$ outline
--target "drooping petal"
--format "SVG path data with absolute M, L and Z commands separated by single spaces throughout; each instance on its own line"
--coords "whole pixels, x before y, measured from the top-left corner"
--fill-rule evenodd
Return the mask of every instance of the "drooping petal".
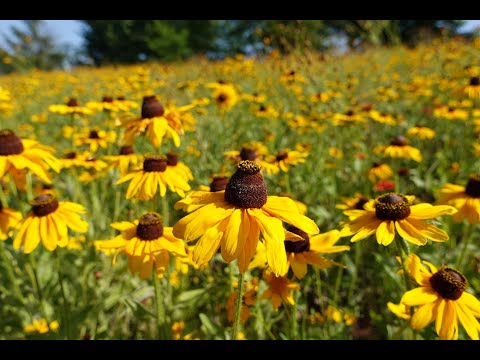
M 24 246 L 24 253 L 27 254 L 31 253 L 38 245 L 41 239 L 40 238 L 40 233 L 39 229 L 40 225 L 40 219 L 37 217 L 33 217 L 30 224 L 29 228 L 26 231 L 24 237 L 25 237 Z
M 49 231 L 49 221 L 52 221 L 48 215 L 39 218 L 39 227 L 41 240 L 43 244 L 48 251 L 53 251 L 55 250 L 57 246 L 57 242 L 56 233 L 54 234 L 50 234 Z
M 356 242 L 366 238 L 372 235 L 377 231 L 378 227 L 382 222 L 382 220 L 379 220 L 375 218 L 360 229 L 350 240 L 352 242 Z
M 475 318 L 472 312 L 468 308 L 462 301 L 455 302 L 458 319 L 465 329 L 470 338 L 474 340 L 479 340 L 478 328 L 480 327 L 479 322 Z
M 197 265 L 202 265 L 209 262 L 212 257 L 213 257 L 220 246 L 220 242 L 224 234 L 229 219 L 228 217 L 208 229 L 200 238 L 195 246 L 192 256 L 192 261 Z
M 293 200 L 287 197 L 268 196 L 266 204 L 261 208 L 266 212 L 284 222 L 291 224 L 301 230 L 309 234 L 319 234 L 319 229 L 315 222 L 307 217 L 300 214 L 296 205 Z
M 244 218 L 243 215 L 244 209 L 237 209 L 232 212 L 229 221 L 226 228 L 221 244 L 221 253 L 222 257 L 226 262 L 230 262 L 237 258 L 239 253 L 243 249 L 250 227 L 248 217 Z
M 414 289 L 406 292 L 402 297 L 400 302 L 408 306 L 413 306 L 422 305 L 434 302 L 439 299 L 440 296 L 436 293 L 433 289 L 425 287 L 418 287 Z
M 466 292 L 463 292 L 461 296 L 461 297 L 457 300 L 462 302 L 474 315 L 476 317 L 480 318 L 480 301 L 474 296 L 473 295 Z
M 247 218 L 249 222 L 250 229 L 245 240 L 245 243 L 243 247 L 238 256 L 238 263 L 239 271 L 243 273 L 247 270 L 255 254 L 259 240 L 260 230 L 255 219 L 250 218 L 249 211 L 250 210 L 246 209 L 243 214 L 245 223 Z
M 435 302 L 427 303 L 415 310 L 414 314 L 412 316 L 410 324 L 413 330 L 420 330 L 424 328 L 430 324 L 436 318 L 438 305 L 439 301 Z
M 395 227 L 401 237 L 406 240 L 412 243 L 417 245 L 422 246 L 426 244 L 428 240 L 414 227 L 405 219 L 401 220 L 395 222 Z
M 455 303 L 453 300 L 444 299 L 441 303 L 444 303 L 443 314 L 441 318 L 440 324 L 436 325 L 437 333 L 441 339 L 446 340 L 454 340 L 458 339 L 458 321 Z M 438 312 L 437 323 L 440 316 L 441 311 L 439 307 L 439 314 Z
M 448 240 L 449 238 L 448 234 L 444 231 L 431 224 L 428 224 L 420 220 L 407 218 L 404 221 L 408 222 L 424 236 L 424 237 L 437 242 L 443 242 Z
M 432 274 L 428 272 L 422 264 L 420 259 L 417 255 L 412 253 L 407 257 L 406 264 L 408 271 L 418 284 L 426 287 L 430 287 L 430 278 Z

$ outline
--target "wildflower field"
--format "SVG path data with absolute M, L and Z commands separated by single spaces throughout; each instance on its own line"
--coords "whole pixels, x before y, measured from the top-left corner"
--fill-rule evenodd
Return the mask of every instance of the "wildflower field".
M 412 49 L 404 47 L 380 48 L 342 55 L 323 53 L 270 54 L 257 60 L 240 56 L 219 61 L 196 58 L 183 63 L 75 68 L 68 72 L 31 72 L 0 77 L 0 339 L 322 339 L 450 339 L 479 339 L 480 325 L 480 227 L 480 41 L 438 41 Z

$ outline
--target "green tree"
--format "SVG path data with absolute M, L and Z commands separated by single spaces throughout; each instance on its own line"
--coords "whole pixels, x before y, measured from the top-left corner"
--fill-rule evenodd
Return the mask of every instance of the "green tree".
M 2 63 L 0 71 L 5 72 L 28 70 L 34 68 L 45 70 L 50 70 L 63 67 L 66 55 L 65 50 L 55 43 L 55 38 L 47 31 L 45 22 L 42 20 L 23 20 L 24 30 L 20 27 L 14 26 L 10 27 L 10 34 L 5 35 L 4 39 L 6 46 L 0 50 L 0 55 Z

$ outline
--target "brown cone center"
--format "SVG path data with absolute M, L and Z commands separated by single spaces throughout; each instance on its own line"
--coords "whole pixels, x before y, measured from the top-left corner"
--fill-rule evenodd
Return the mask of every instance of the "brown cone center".
M 147 154 L 143 163 L 143 170 L 146 172 L 163 172 L 166 170 L 167 166 L 167 160 L 160 155 Z
M 406 197 L 400 194 L 393 193 L 389 193 L 381 196 L 376 199 L 375 204 L 375 209 L 376 217 L 380 220 L 401 220 L 407 218 L 410 214 L 410 207 L 408 201 Z
M 288 252 L 296 253 L 300 253 L 309 251 L 310 247 L 310 242 L 308 234 L 301 230 L 293 226 L 289 226 L 287 230 L 302 237 L 305 240 L 295 241 L 290 241 L 288 240 L 284 241 L 285 249 Z
M 157 239 L 163 235 L 163 226 L 161 216 L 155 213 L 146 213 L 140 217 L 139 222 L 137 226 L 136 233 L 137 237 L 143 240 L 152 240 Z
M 169 153 L 165 156 L 167 156 L 167 164 L 170 166 L 176 166 L 178 163 L 178 155 L 171 153 Z
M 455 300 L 459 299 L 467 286 L 467 282 L 465 277 L 459 272 L 455 270 L 448 267 L 444 267 L 437 272 L 431 276 L 430 281 L 431 287 L 445 299 Z
M 0 156 L 16 155 L 21 153 L 24 151 L 24 147 L 22 141 L 12 130 L 8 129 L 0 130 Z
M 143 99 L 142 107 L 141 111 L 141 115 L 143 119 L 157 117 L 162 116 L 165 112 L 163 105 L 157 100 L 156 96 L 145 96 Z
M 54 212 L 59 206 L 58 202 L 54 196 L 50 194 L 43 194 L 34 198 L 31 203 L 32 207 L 32 212 L 37 216 L 42 217 Z
M 225 189 L 225 201 L 239 208 L 260 208 L 266 204 L 268 195 L 266 185 L 262 175 L 260 172 L 260 167 L 255 163 L 248 160 L 240 162 L 237 166 L 237 170 L 229 180 Z
M 480 198 L 480 177 L 479 175 L 475 175 L 470 177 L 465 189 L 465 193 L 470 196 L 476 198 Z
M 470 80 L 470 85 L 473 86 L 479 86 L 480 84 L 480 78 L 478 77 L 472 77 Z
M 119 155 L 127 155 L 134 154 L 134 149 L 132 145 L 123 145 L 120 150 Z
M 229 179 L 228 178 L 227 176 L 215 176 L 210 184 L 210 192 L 216 192 L 220 191 L 225 190 Z
M 253 161 L 257 159 L 257 152 L 254 148 L 246 147 L 242 147 L 241 151 L 240 152 L 240 158 L 243 160 L 248 160 Z
M 390 143 L 390 145 L 399 146 L 404 146 L 408 145 L 408 141 L 404 136 L 400 135 L 398 136 L 396 136 Z

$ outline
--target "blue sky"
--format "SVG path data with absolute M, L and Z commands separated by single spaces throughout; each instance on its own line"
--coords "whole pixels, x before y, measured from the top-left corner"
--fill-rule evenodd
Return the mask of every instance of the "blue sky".
M 58 44 L 68 44 L 74 47 L 79 47 L 82 43 L 81 29 L 82 27 L 81 22 L 77 20 L 46 20 L 48 29 L 53 36 L 57 37 Z M 18 26 L 22 26 L 21 20 L 0 20 L 0 45 L 3 45 L 3 35 L 8 34 L 9 30 L 12 25 Z M 480 26 L 480 20 L 467 20 L 467 23 L 462 30 L 467 31 L 471 30 L 476 27 Z

